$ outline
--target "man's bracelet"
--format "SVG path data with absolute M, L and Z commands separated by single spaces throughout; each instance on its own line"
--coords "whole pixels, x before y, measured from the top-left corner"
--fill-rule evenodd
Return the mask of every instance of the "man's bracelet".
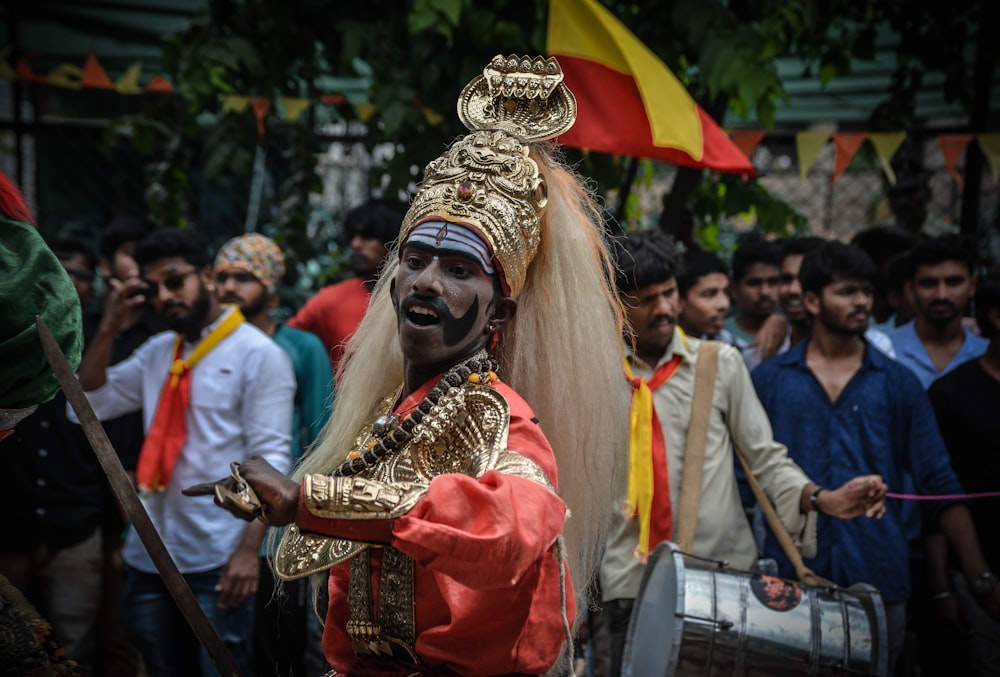
M 826 514 L 821 508 L 818 499 L 819 494 L 825 490 L 824 488 L 820 487 L 811 495 L 810 500 L 811 505 L 814 511 L 815 511 L 819 514 L 825 515 Z

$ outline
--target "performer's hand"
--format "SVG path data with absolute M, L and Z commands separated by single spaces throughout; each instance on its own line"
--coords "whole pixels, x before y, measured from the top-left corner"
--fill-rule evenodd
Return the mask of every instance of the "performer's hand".
M 232 557 L 223 565 L 219 582 L 215 588 L 218 593 L 217 604 L 220 608 L 226 609 L 238 606 L 248 598 L 256 594 L 258 588 L 260 569 L 259 548 L 238 547 Z
M 868 475 L 854 478 L 835 490 L 822 492 L 817 499 L 823 513 L 837 518 L 846 519 L 857 517 L 863 514 L 869 518 L 881 519 L 885 512 L 885 495 L 887 491 L 887 486 L 880 475 Z
M 282 526 L 293 522 L 298 504 L 299 486 L 277 470 L 261 457 L 253 456 L 239 466 L 239 473 L 256 494 L 264 510 L 263 517 L 267 524 L 273 526 Z M 182 494 L 190 496 L 215 495 L 215 503 L 235 516 L 248 521 L 254 520 L 258 516 L 247 511 L 245 507 L 226 501 L 220 502 L 215 490 L 217 484 L 232 492 L 238 491 L 234 478 L 230 476 L 214 482 L 201 484 L 183 489 Z

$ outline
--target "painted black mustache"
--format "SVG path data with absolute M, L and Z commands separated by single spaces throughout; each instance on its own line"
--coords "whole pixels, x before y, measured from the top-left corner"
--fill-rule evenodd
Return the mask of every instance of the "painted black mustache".
M 462 316 L 455 316 L 440 297 L 427 297 L 416 294 L 410 294 L 404 298 L 401 307 L 408 310 L 416 304 L 431 308 L 438 314 L 443 330 L 443 338 L 445 346 L 454 346 L 463 340 L 469 333 L 479 315 L 479 300 L 477 295 L 469 308 Z

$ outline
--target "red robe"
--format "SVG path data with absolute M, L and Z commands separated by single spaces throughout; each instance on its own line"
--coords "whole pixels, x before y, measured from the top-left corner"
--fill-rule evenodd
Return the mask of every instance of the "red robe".
M 491 470 L 478 479 L 456 473 L 434 477 L 425 496 L 407 513 L 393 521 L 324 519 L 311 514 L 301 500 L 296 521 L 302 530 L 390 545 L 414 560 L 416 650 L 429 674 L 493 675 L 546 673 L 558 658 L 565 637 L 560 602 L 560 568 L 555 543 L 563 528 L 567 507 L 557 495 L 537 482 Z M 330 597 L 323 640 L 325 656 L 340 675 L 390 674 L 383 658 L 356 657 L 345 628 L 348 620 L 349 561 L 330 569 L 329 589 Z M 496 382 L 494 386 L 508 402 L 511 420 L 507 447 L 536 463 L 556 487 L 557 471 L 553 453 L 527 403 L 504 383 Z M 369 549 L 372 575 L 373 617 L 376 617 L 382 550 Z M 399 404 L 395 411 L 410 411 L 434 384 L 430 383 Z M 572 619 L 575 612 L 573 590 L 566 572 L 567 617 Z M 399 674 L 409 674 L 401 664 Z

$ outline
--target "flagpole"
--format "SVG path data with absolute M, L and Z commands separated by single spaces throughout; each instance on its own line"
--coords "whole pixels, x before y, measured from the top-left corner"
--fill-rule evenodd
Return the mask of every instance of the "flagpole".
M 623 225 L 627 201 L 629 196 L 637 174 L 638 164 L 638 158 L 634 156 L 628 156 L 625 174 L 619 192 L 619 198 L 615 214 L 615 218 L 619 223 Z

